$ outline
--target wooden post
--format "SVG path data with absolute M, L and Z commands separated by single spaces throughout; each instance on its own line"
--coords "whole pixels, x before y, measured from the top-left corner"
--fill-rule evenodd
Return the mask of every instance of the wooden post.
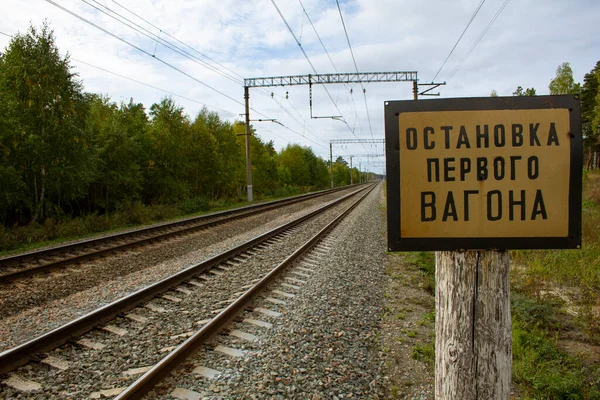
M 508 251 L 438 251 L 436 255 L 436 327 L 435 398 L 447 400 L 482 400 L 486 399 L 505 400 L 510 399 L 512 352 L 509 275 L 510 257 Z

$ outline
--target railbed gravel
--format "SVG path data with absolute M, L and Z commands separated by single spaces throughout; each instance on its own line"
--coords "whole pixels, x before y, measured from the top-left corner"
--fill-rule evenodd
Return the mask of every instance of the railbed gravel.
M 0 285 L 0 352 L 48 331 L 139 289 L 240 244 L 258 235 L 308 213 L 322 205 L 351 191 L 345 190 L 339 192 L 274 210 L 247 218 L 220 225 L 206 230 L 120 253 L 116 256 L 101 258 L 46 275 L 22 279 L 13 284 Z
M 202 399 L 337 399 L 345 398 L 370 399 L 384 398 L 385 379 L 382 375 L 382 358 L 379 351 L 378 332 L 383 306 L 383 289 L 385 281 L 385 223 L 379 208 L 382 190 L 381 184 L 367 198 L 328 235 L 326 254 L 309 257 L 320 260 L 298 291 L 282 285 L 283 278 L 271 285 L 261 299 L 253 301 L 253 307 L 265 307 L 283 314 L 277 318 L 248 312 L 242 318 L 257 318 L 274 324 L 270 329 L 255 327 L 247 323 L 235 322 L 229 329 L 238 329 L 260 336 L 257 342 L 249 342 L 222 335 L 211 345 L 204 348 L 193 356 L 145 398 L 149 399 L 172 399 L 171 393 L 175 387 L 191 390 L 200 394 Z M 211 350 L 217 343 L 249 351 L 244 357 L 233 358 Z M 273 289 L 295 294 L 294 298 L 284 298 L 287 305 L 274 305 L 263 300 Z M 220 371 L 221 375 L 214 379 L 209 379 L 190 373 L 197 366 L 205 366 Z M 302 263 L 298 262 L 288 270 L 287 276 Z
M 127 334 L 123 337 L 98 329 L 90 332 L 82 337 L 106 345 L 103 350 L 89 350 L 77 344 L 66 344 L 48 354 L 69 361 L 70 368 L 62 372 L 41 363 L 31 363 L 18 369 L 15 373 L 20 377 L 41 383 L 44 390 L 27 394 L 20 393 L 4 385 L 0 390 L 0 398 L 22 398 L 51 399 L 55 398 L 88 399 L 91 392 L 125 386 L 133 382 L 138 376 L 124 376 L 122 372 L 129 369 L 150 366 L 159 361 L 166 353 L 159 350 L 180 344 L 186 339 L 185 333 L 199 329 L 198 321 L 212 318 L 219 309 L 225 307 L 229 299 L 234 298 L 240 287 L 260 278 L 301 244 L 320 229 L 334 216 L 349 204 L 345 202 L 295 229 L 278 243 L 270 244 L 267 250 L 259 251 L 244 262 L 226 271 L 218 270 L 218 275 L 206 272 L 202 275 L 208 278 L 203 288 L 195 288 L 184 284 L 179 286 L 190 290 L 188 294 L 172 290 L 167 295 L 179 297 L 182 302 L 174 302 L 159 297 L 149 301 L 155 306 L 164 308 L 168 312 L 157 312 L 141 307 L 136 308 L 131 312 L 149 319 L 144 324 L 121 316 L 107 324 L 126 330 Z

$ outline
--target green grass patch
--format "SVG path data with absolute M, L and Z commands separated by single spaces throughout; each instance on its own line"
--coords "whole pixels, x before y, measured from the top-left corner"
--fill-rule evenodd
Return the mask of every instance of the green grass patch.
M 433 367 L 435 363 L 435 339 L 431 339 L 431 340 L 425 343 L 416 345 L 413 349 L 411 356 L 413 359 L 424 362 L 431 367 Z
M 586 375 L 581 361 L 559 350 L 555 339 L 551 337 L 547 331 L 538 327 L 525 324 L 516 316 L 513 320 L 513 364 L 512 368 L 513 380 L 527 399 L 568 399 L 595 400 L 600 399 L 600 392 L 594 387 L 593 382 L 586 382 Z
M 101 215 L 93 214 L 77 217 L 64 216 L 59 219 L 48 218 L 42 223 L 32 223 L 26 226 L 19 226 L 10 228 L 0 225 L 0 258 L 14 253 L 33 250 L 67 241 L 87 238 L 100 234 L 106 234 L 159 222 L 164 222 L 190 216 L 236 208 L 247 205 L 247 202 L 239 198 L 225 198 L 214 200 L 210 200 L 204 197 L 196 197 L 177 204 L 159 204 L 145 205 L 140 202 L 134 202 L 119 210 Z M 274 200 L 300 194 L 303 192 L 302 188 L 287 186 L 266 195 L 256 197 L 256 202 Z
M 559 286 L 567 286 L 576 292 L 573 301 L 579 312 L 580 318 L 590 339 L 600 343 L 600 319 L 597 311 L 600 306 L 600 229 L 600 174 L 587 173 L 584 179 L 584 198 L 582 206 L 582 248 L 574 250 L 540 250 L 512 251 L 513 264 L 525 266 L 522 279 L 514 280 L 514 289 L 533 297 L 540 298 L 540 292 L 553 283 Z

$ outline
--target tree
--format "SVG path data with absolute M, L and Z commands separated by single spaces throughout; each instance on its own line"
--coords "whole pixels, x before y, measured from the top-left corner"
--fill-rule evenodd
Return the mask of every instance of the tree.
M 51 201 L 50 207 L 60 209 L 62 199 L 70 202 L 84 196 L 86 187 L 94 176 L 87 167 L 89 141 L 83 128 L 85 110 L 81 84 L 71 69 L 68 55 L 62 57 L 59 53 L 52 30 L 44 23 L 40 31 L 31 26 L 26 34 L 17 34 L 11 40 L 5 52 L 0 59 L 0 90 L 6 103 L 5 114 L 15 132 L 14 140 L 10 145 L 10 150 L 15 158 L 14 166 L 21 176 L 21 180 L 27 187 L 27 196 L 33 208 L 30 212 L 33 221 L 43 218 L 47 205 L 47 199 Z
M 490 92 L 490 97 L 498 97 L 498 94 L 496 90 L 492 90 L 491 94 Z
M 584 83 L 581 92 L 581 108 L 582 128 L 584 140 L 584 144 L 588 147 L 598 148 L 598 123 L 594 123 L 595 119 L 599 119 L 597 108 L 600 104 L 597 97 L 600 93 L 600 83 L 599 79 L 600 75 L 600 61 L 598 61 L 595 67 L 588 73 L 584 77 Z
M 147 178 L 145 186 L 146 194 L 149 199 L 163 203 L 171 203 L 186 199 L 190 191 L 190 185 L 184 178 L 186 169 L 188 168 L 190 143 L 189 127 L 190 123 L 182 108 L 177 106 L 171 98 L 163 98 L 160 103 L 153 104 L 150 108 L 150 114 L 152 123 L 149 132 L 152 145 Z
M 581 90 L 581 86 L 579 83 L 575 83 L 573 76 L 573 72 L 568 62 L 565 62 L 557 67 L 556 73 L 556 77 L 549 83 L 550 95 L 570 94 L 579 94 Z
M 519 86 L 518 86 L 516 90 L 513 92 L 513 96 L 535 96 L 536 94 L 536 90 L 533 88 L 528 88 L 524 90 L 523 87 Z
M 287 181 L 283 182 L 285 184 L 289 184 L 306 187 L 311 186 L 311 182 L 310 169 L 308 165 L 305 161 L 305 155 L 304 157 L 305 148 L 297 144 L 289 144 L 286 148 L 281 151 L 279 157 L 279 168 L 280 170 L 279 175 L 283 178 L 285 177 Z
M 93 191 L 95 204 L 107 211 L 117 209 L 132 202 L 140 199 L 143 179 L 142 170 L 144 159 L 138 133 L 146 132 L 146 125 L 140 126 L 130 119 L 131 107 L 136 108 L 134 104 L 123 104 L 119 107 L 107 98 L 96 95 L 88 95 L 88 109 L 86 121 L 86 126 L 93 138 L 95 157 L 89 161 L 95 163 L 96 178 L 94 183 L 99 187 Z

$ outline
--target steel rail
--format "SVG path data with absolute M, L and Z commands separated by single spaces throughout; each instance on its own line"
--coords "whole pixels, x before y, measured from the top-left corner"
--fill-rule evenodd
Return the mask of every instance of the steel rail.
M 81 335 L 146 301 L 151 299 L 177 285 L 235 256 L 240 253 L 261 243 L 329 209 L 362 191 L 366 190 L 369 186 L 359 189 L 334 200 L 295 220 L 284 224 L 200 263 L 189 267 L 157 282 L 110 303 L 57 328 L 18 346 L 0 353 L 0 373 L 7 373 L 22 365 L 26 364 L 30 359 L 38 353 L 51 350 L 69 341 L 72 337 Z
M 372 185 L 368 191 L 293 253 L 261 279 L 199 330 L 160 361 L 151 369 L 144 374 L 113 400 L 133 400 L 140 399 L 173 370 L 201 346 L 216 335 L 246 309 L 253 299 L 262 291 L 291 264 L 308 251 L 344 217 L 360 203 L 377 185 Z
M 0 274 L 0 283 L 40 273 L 67 265 L 98 257 L 103 254 L 140 246 L 154 241 L 166 239 L 170 237 L 184 234 L 214 226 L 240 218 L 246 217 L 277 208 L 333 193 L 349 188 L 345 186 L 331 190 L 325 190 L 284 199 L 223 211 L 166 223 L 159 224 L 133 230 L 56 247 L 17 255 L 0 259 L 0 267 L 8 267 L 29 259 L 58 256 L 71 251 L 85 251 L 85 247 L 101 245 L 104 241 L 108 245 L 110 241 L 131 239 L 131 241 L 93 250 L 88 252 L 67 257 L 40 265 Z M 191 224 L 195 225 L 163 233 L 157 233 L 166 228 L 174 228 Z M 152 233 L 156 232 L 154 236 L 135 239 L 135 236 Z

